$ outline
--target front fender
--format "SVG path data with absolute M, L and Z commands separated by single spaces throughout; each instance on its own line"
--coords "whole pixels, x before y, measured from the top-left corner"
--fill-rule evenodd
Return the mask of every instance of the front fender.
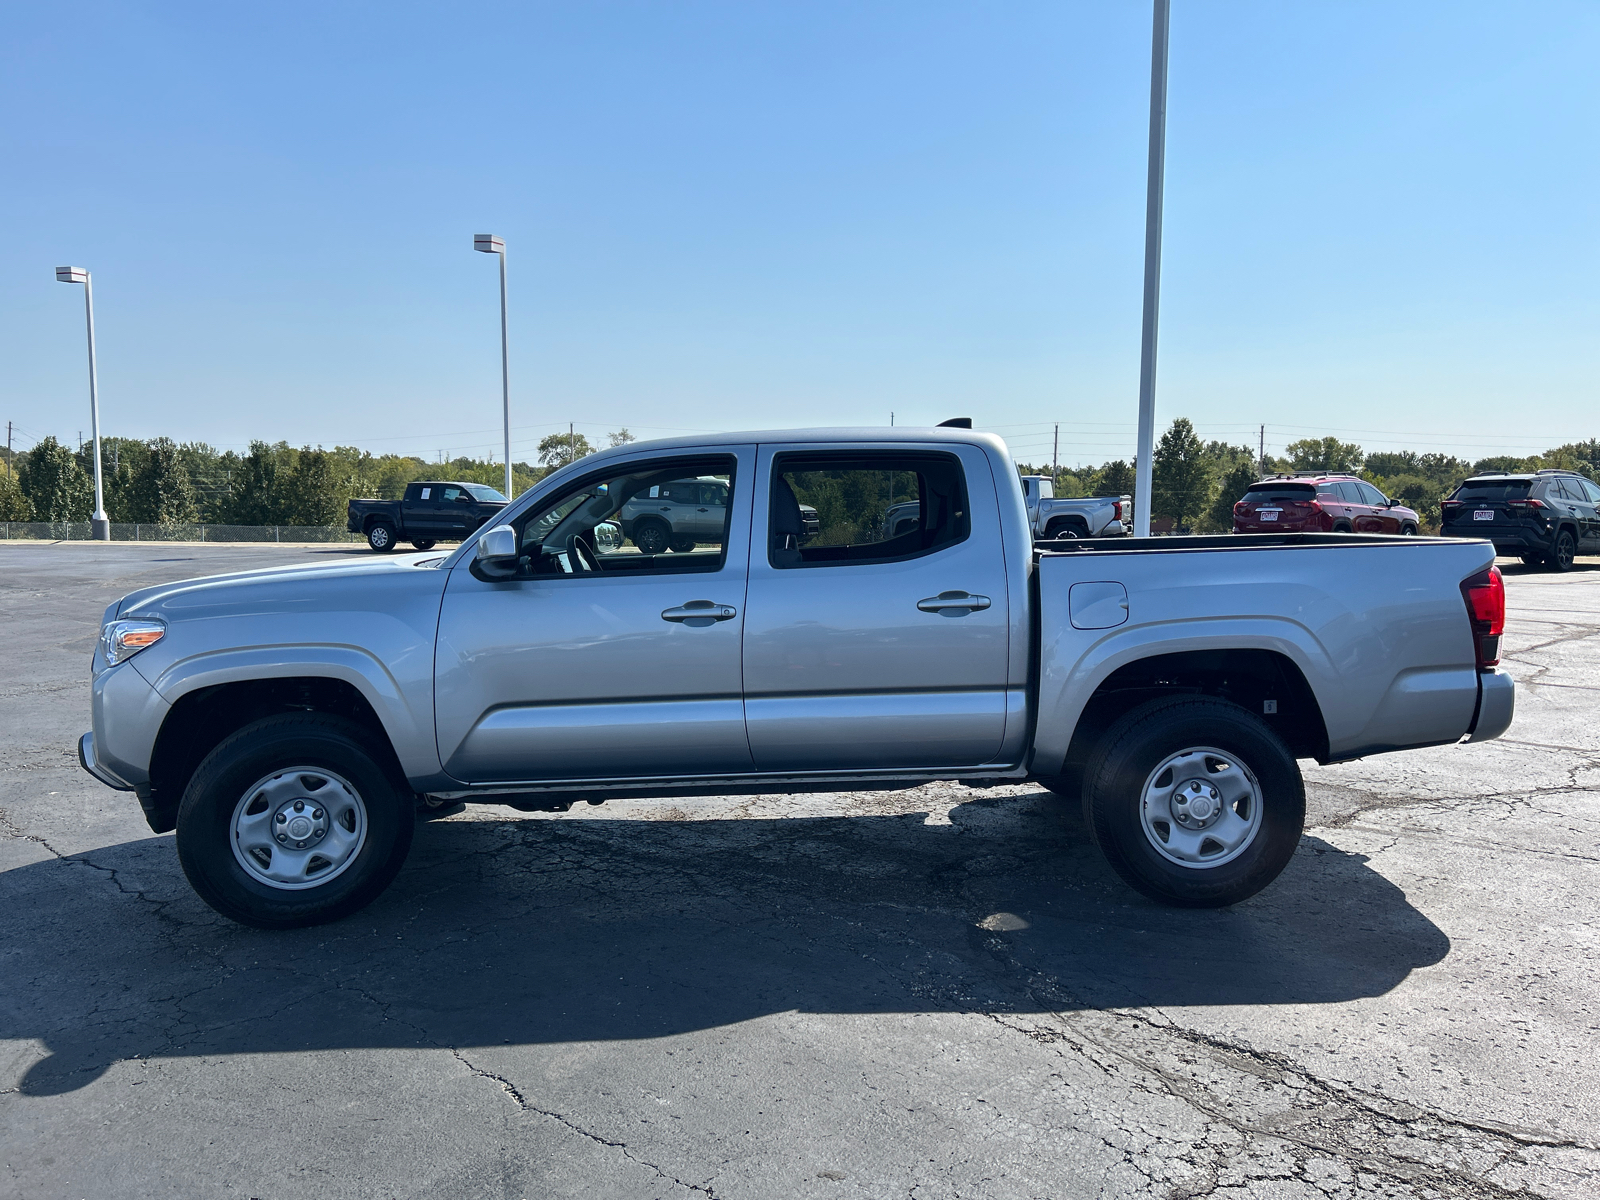
M 202 652 L 172 661 L 148 681 L 169 706 L 196 690 L 232 683 L 272 679 L 315 677 L 336 679 L 352 685 L 367 701 L 385 729 L 407 779 L 424 779 L 439 775 L 440 767 L 432 727 L 431 688 L 417 689 L 415 680 L 403 680 L 373 653 L 361 647 L 345 644 L 300 643 Z

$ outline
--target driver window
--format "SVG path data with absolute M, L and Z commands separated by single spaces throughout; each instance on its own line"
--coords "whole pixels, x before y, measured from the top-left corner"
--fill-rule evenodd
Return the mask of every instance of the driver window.
M 600 573 L 649 574 L 719 571 L 725 558 L 735 460 L 730 455 L 704 458 L 648 461 L 629 465 L 618 473 L 589 477 L 519 521 L 520 574 L 546 577 Z

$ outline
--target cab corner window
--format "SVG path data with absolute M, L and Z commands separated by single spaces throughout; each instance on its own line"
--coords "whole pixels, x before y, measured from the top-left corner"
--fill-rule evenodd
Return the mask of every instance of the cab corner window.
M 722 567 L 726 552 L 735 460 L 730 456 L 720 455 L 690 459 L 654 460 L 629 465 L 620 473 L 587 478 L 519 522 L 520 574 L 524 577 L 553 577 L 593 574 L 655 574 L 715 571 Z M 720 496 L 720 502 L 709 502 L 707 496 Z
M 771 565 L 780 569 L 887 562 L 919 557 L 966 539 L 970 532 L 970 516 L 960 460 L 949 454 L 908 452 L 889 454 L 783 454 L 774 459 L 769 507 L 768 554 Z

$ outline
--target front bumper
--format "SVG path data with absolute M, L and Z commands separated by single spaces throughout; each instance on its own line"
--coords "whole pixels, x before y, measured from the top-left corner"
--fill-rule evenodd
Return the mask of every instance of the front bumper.
M 1479 702 L 1475 721 L 1467 741 L 1473 743 L 1497 738 L 1509 728 L 1514 717 L 1515 703 L 1515 686 L 1511 677 L 1497 669 L 1479 672 Z
M 121 791 L 134 791 L 134 785 L 122 779 L 97 760 L 94 735 L 92 731 L 83 734 L 78 743 L 78 758 L 83 769 L 105 785 Z

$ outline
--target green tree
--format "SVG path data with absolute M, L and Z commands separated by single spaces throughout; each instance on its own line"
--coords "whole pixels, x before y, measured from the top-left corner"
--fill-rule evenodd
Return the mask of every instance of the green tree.
M 538 458 L 541 463 L 551 467 L 563 466 L 594 452 L 594 448 L 583 434 L 554 433 L 543 438 L 538 445 Z
M 9 521 L 31 521 L 33 517 L 33 509 L 28 497 L 24 494 L 14 473 L 7 471 L 0 474 L 0 520 Z
M 1094 482 L 1093 491 L 1096 496 L 1114 496 L 1131 495 L 1135 494 L 1136 476 L 1135 469 L 1125 461 L 1120 459 L 1109 462 L 1093 474 Z
M 314 450 L 308 445 L 299 451 L 284 486 L 280 490 L 283 500 L 282 510 L 285 524 L 305 526 L 326 526 L 343 524 L 346 516 L 348 492 L 338 458 L 319 447 Z
M 233 468 L 226 511 L 227 523 L 243 525 L 277 525 L 294 523 L 284 519 L 284 507 L 280 493 L 280 474 L 285 484 L 293 467 L 294 452 L 283 442 L 274 444 L 253 440 L 248 454 Z
M 1233 506 L 1259 478 L 1259 471 L 1253 459 L 1238 459 L 1220 478 L 1218 489 L 1204 523 L 1208 532 L 1230 532 L 1233 527 Z
M 132 476 L 127 489 L 127 512 L 123 519 L 141 523 L 172 524 L 191 522 L 197 519 L 198 513 L 193 489 L 178 448 L 169 438 L 159 438 L 150 442 L 143 462 Z
M 629 444 L 637 440 L 635 436 L 625 427 L 624 427 L 607 435 L 609 446 L 613 448 Z
M 1171 518 L 1176 526 L 1188 525 L 1209 507 L 1213 483 L 1204 455 L 1204 447 L 1187 418 L 1177 418 L 1164 433 L 1153 452 L 1151 516 Z
M 52 522 L 89 520 L 93 504 L 93 483 L 72 452 L 51 436 L 45 438 L 21 457 L 17 477 L 20 488 L 30 503 L 36 520 Z
M 1290 444 L 1284 450 L 1295 470 L 1353 474 L 1361 470 L 1365 457 L 1359 444 L 1340 442 L 1336 437 L 1328 437 L 1303 439 Z

